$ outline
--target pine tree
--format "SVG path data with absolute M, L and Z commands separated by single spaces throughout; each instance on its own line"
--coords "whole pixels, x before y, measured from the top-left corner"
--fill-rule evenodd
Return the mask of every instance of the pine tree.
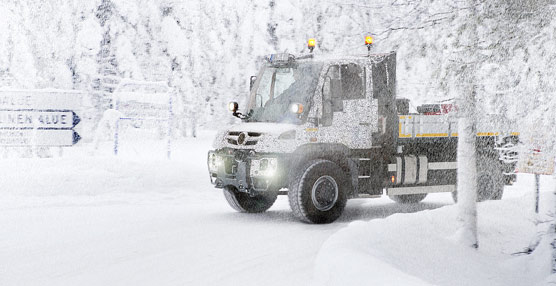
M 79 12 L 82 19 L 76 26 L 75 46 L 71 69 L 73 73 L 73 84 L 75 89 L 87 91 L 91 92 L 93 87 L 93 80 L 100 78 L 99 73 L 99 62 L 97 61 L 103 37 L 103 32 L 102 28 L 93 15 L 87 15 L 85 10 L 84 12 Z
M 15 87 L 26 88 L 34 88 L 38 85 L 37 68 L 31 46 L 30 40 L 28 36 L 31 30 L 29 20 L 30 9 L 26 3 L 19 3 L 16 1 L 10 1 L 2 8 L 7 9 L 6 18 L 10 21 L 7 26 L 8 36 L 6 45 L 9 50 L 7 61 L 9 62 L 4 72 L 4 81 Z
M 102 28 L 103 33 L 99 52 L 97 56 L 98 68 L 98 78 L 94 79 L 92 84 L 93 90 L 92 98 L 94 106 L 98 112 L 97 119 L 99 119 L 103 111 L 112 107 L 111 95 L 119 82 L 119 77 L 117 67 L 117 62 L 114 54 L 113 37 L 111 33 L 111 23 L 110 21 L 114 14 L 115 7 L 111 0 L 103 0 L 95 12 L 95 14 Z

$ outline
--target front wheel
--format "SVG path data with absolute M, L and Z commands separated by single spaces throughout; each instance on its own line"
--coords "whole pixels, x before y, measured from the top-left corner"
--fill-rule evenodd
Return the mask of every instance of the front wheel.
M 247 193 L 239 192 L 236 188 L 231 186 L 226 186 L 223 190 L 224 195 L 229 205 L 235 210 L 239 212 L 250 213 L 259 213 L 263 212 L 267 210 L 273 205 L 277 198 L 277 192 L 272 191 L 256 194 L 258 195 L 252 196 Z
M 336 164 L 327 160 L 313 160 L 304 165 L 293 175 L 289 185 L 288 197 L 291 208 L 295 216 L 305 222 L 322 224 L 335 221 L 342 213 L 347 201 L 347 192 L 349 185 L 349 181 L 343 170 Z

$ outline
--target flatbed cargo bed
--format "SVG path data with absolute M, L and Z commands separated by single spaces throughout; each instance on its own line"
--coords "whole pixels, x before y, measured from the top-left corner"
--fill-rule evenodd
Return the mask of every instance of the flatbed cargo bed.
M 411 114 L 409 115 L 399 115 L 399 132 L 398 136 L 400 139 L 417 138 L 445 138 L 458 137 L 457 117 L 453 115 L 431 115 Z M 492 115 L 482 120 L 479 121 L 477 125 L 477 136 L 483 137 L 486 136 L 518 136 L 520 133 L 513 132 L 509 124 L 502 122 L 498 116 Z

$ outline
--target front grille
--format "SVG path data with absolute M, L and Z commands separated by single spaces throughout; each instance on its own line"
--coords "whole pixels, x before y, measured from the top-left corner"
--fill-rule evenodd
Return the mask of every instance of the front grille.
M 233 131 L 229 131 L 226 137 L 226 140 L 229 144 L 234 145 L 242 145 L 251 146 L 256 145 L 262 133 L 256 132 L 249 132 Z M 240 139 L 240 137 L 244 137 L 241 140 Z M 239 141 L 243 140 L 243 142 L 239 142 Z

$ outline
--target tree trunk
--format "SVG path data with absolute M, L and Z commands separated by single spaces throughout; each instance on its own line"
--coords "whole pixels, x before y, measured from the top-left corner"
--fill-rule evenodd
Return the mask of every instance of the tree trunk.
M 458 213 L 457 219 L 458 223 L 458 229 L 457 238 L 461 244 L 475 248 L 478 248 L 477 224 L 477 180 L 476 157 L 476 150 L 475 146 L 476 140 L 476 119 L 475 112 L 476 108 L 475 89 L 475 85 L 464 93 L 462 97 L 462 103 L 460 106 L 461 115 L 458 122 L 458 138 L 457 160 L 458 164 L 457 175 Z
M 554 215 L 553 220 L 553 221 L 550 227 L 549 232 L 552 236 L 552 243 L 551 241 L 552 249 L 552 271 L 551 271 L 553 274 L 556 273 L 556 215 Z M 554 206 L 554 210 L 556 214 L 556 184 L 555 185 L 552 198 L 552 202 Z M 556 182 L 556 171 L 555 169 L 553 176 L 553 180 Z
M 479 60 L 477 28 L 480 22 L 477 7 L 477 0 L 467 0 L 458 13 L 469 20 L 462 26 L 459 45 L 460 49 L 456 53 L 457 61 L 461 65 L 455 70 L 459 70 L 460 80 L 458 85 L 460 94 L 458 101 L 458 137 L 457 160 L 457 180 L 458 212 L 457 219 L 458 229 L 456 235 L 460 244 L 478 249 L 477 212 L 477 178 L 476 155 L 476 123 L 477 119 L 476 108 L 476 73 Z
M 556 273 L 556 185 L 555 183 L 552 197 L 551 195 L 552 202 L 553 208 L 554 206 L 553 213 L 553 220 L 548 233 L 552 235 L 552 243 L 551 241 L 552 249 L 552 274 Z M 551 141 L 552 149 L 552 153 L 556 158 L 556 142 L 555 135 L 556 137 L 556 132 L 554 132 L 552 138 L 551 137 L 552 143 Z M 556 160 L 552 163 L 554 164 L 553 169 L 554 167 L 553 174 L 553 179 L 556 183 Z M 554 101 L 552 110 L 556 110 L 556 101 Z M 556 120 L 553 116 L 552 120 L 553 124 L 556 124 Z

